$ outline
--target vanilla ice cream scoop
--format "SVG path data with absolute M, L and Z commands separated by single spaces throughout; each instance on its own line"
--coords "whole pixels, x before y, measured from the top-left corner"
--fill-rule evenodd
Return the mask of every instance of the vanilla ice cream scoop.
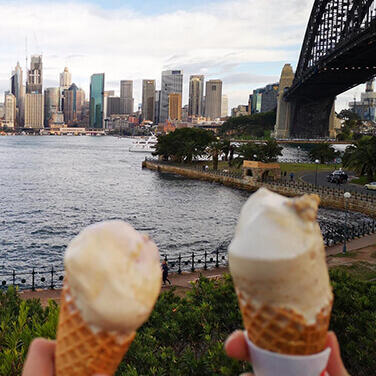
M 92 225 L 86 228 L 70 242 L 65 257 L 66 281 L 75 304 L 79 310 L 83 319 L 93 330 L 113 332 L 128 334 L 138 329 L 148 318 L 159 295 L 161 284 L 161 272 L 158 249 L 154 242 L 145 235 L 140 234 L 130 225 L 122 221 L 109 221 Z
M 242 209 L 234 238 L 229 247 L 229 260 L 231 273 L 237 288 L 241 290 L 242 294 L 256 306 L 267 305 L 291 310 L 303 316 L 308 324 L 314 324 L 317 316 L 320 311 L 331 304 L 333 297 L 325 257 L 324 245 L 320 229 L 316 220 L 319 202 L 319 197 L 315 195 L 307 195 L 298 198 L 290 199 L 271 192 L 263 188 L 251 196 Z

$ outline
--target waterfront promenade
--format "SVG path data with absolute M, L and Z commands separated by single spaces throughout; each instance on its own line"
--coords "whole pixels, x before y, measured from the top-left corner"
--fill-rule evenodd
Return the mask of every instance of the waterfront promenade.
M 290 197 L 306 194 L 318 194 L 321 199 L 320 207 L 324 207 L 343 210 L 347 209 L 365 214 L 376 219 L 376 195 L 353 191 L 350 199 L 346 201 L 344 197 L 345 190 L 326 186 L 319 186 L 299 181 L 290 182 L 286 181 L 260 182 L 251 181 L 242 177 L 238 174 L 234 174 L 230 172 L 218 171 L 203 171 L 202 168 L 191 167 L 147 159 L 141 164 L 145 168 L 163 173 L 177 174 L 189 178 L 202 180 L 219 183 L 231 187 L 248 191 L 255 191 L 262 187 L 267 188 L 277 193 Z
M 220 267 L 207 270 L 198 270 L 194 272 L 184 272 L 180 274 L 176 273 L 171 273 L 169 277 L 172 283 L 172 286 L 167 285 L 162 287 L 162 292 L 166 291 L 173 287 L 174 287 L 177 294 L 184 295 L 191 287 L 191 283 L 193 282 L 202 275 L 209 278 L 216 278 L 221 276 L 225 273 L 229 272 L 228 266 L 220 266 Z M 45 306 L 48 304 L 48 300 L 52 299 L 59 303 L 60 301 L 61 289 L 47 290 L 42 289 L 34 291 L 29 290 L 21 291 L 20 295 L 22 299 L 40 299 L 42 304 Z M 361 250 L 367 250 L 370 254 L 376 251 L 376 233 L 368 236 L 350 241 L 347 246 L 348 252 L 360 251 Z M 337 245 L 332 247 L 326 247 L 326 252 L 328 259 L 329 266 L 337 266 L 339 263 L 331 263 L 332 257 L 342 253 L 342 244 Z M 344 260 L 348 262 L 352 260 L 346 258 L 344 259 L 336 258 L 336 260 Z M 376 259 L 369 259 L 376 263 Z

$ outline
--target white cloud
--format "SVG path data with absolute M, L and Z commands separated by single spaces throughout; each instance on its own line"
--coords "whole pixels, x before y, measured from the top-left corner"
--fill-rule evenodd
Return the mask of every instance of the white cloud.
M 242 84 L 239 80 L 226 82 L 226 77 L 234 77 L 240 64 L 267 62 L 280 62 L 281 68 L 286 61 L 295 64 L 300 49 L 313 0 L 285 0 L 282 5 L 280 0 L 224 0 L 197 7 L 189 11 L 181 11 L 146 16 L 127 8 L 105 10 L 87 3 L 73 2 L 43 2 L 22 0 L 15 3 L 0 3 L 1 20 L 0 27 L 0 93 L 8 88 L 4 85 L 18 59 L 25 66 L 25 37 L 27 37 L 29 54 L 43 53 L 45 83 L 57 85 L 59 72 L 67 65 L 72 73 L 74 82 L 88 91 L 90 75 L 99 72 L 106 72 L 107 89 L 118 89 L 117 82 L 123 79 L 135 79 L 135 103 L 139 103 L 141 96 L 141 78 L 155 78 L 159 83 L 162 70 L 168 68 L 182 68 L 185 72 L 184 102 L 187 102 L 188 76 L 194 73 L 203 73 L 212 78 L 223 78 L 226 93 L 229 97 L 231 107 L 246 102 L 251 90 L 265 83 L 268 76 L 275 77 L 276 72 L 248 72 L 250 79 Z

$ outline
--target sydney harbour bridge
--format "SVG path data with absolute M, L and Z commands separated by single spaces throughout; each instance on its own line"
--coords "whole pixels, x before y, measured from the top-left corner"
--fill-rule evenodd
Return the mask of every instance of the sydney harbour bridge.
M 278 105 L 276 131 L 276 136 L 281 138 L 288 137 L 329 137 L 334 117 L 334 103 L 336 96 L 348 90 L 373 78 L 376 74 L 376 0 L 315 0 L 309 21 L 295 75 L 290 65 L 286 65 L 282 72 Z

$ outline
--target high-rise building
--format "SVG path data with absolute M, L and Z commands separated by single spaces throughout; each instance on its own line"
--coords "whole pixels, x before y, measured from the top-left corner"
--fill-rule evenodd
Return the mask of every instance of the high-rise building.
M 64 90 L 64 119 L 65 123 L 69 126 L 76 124 L 82 120 L 82 111 L 85 101 L 85 94 L 84 90 L 78 88 L 76 84 L 73 83 L 67 90 Z
M 94 129 L 104 129 L 104 96 L 105 74 L 103 73 L 99 74 L 94 74 L 91 76 L 90 93 L 90 115 L 89 128 Z
M 226 95 L 222 95 L 221 113 L 221 115 L 222 119 L 223 118 L 228 116 L 228 96 Z
M 368 121 L 376 122 L 376 93 L 374 90 L 374 79 L 371 80 L 366 83 L 366 91 L 361 94 L 361 100 L 359 101 L 354 100 L 354 101 L 349 103 L 349 108 L 359 116 L 361 120 Z
M 30 69 L 28 70 L 26 88 L 26 94 L 41 94 L 43 97 L 43 92 L 42 88 L 43 84 L 43 72 L 42 55 L 33 55 L 31 59 Z
M 180 70 L 170 70 L 166 71 L 163 71 L 162 74 L 161 88 L 160 107 L 159 122 L 161 123 L 165 122 L 168 118 L 169 112 L 169 94 L 175 93 L 182 94 L 183 86 L 183 72 Z
M 11 82 L 11 92 L 16 98 L 17 104 L 17 106 L 19 102 L 22 94 L 23 78 L 23 71 L 18 61 L 17 64 L 15 68 L 12 73 Z
M 155 90 L 155 102 L 154 119 L 154 124 L 159 124 L 160 114 L 160 106 L 161 90 L 157 90 L 156 92 Z
M 60 92 L 59 88 L 56 88 L 52 87 L 54 88 L 49 88 L 45 89 L 44 94 L 44 121 L 45 127 L 48 127 L 49 121 L 54 113 L 56 113 L 59 111 L 60 101 Z
M 44 95 L 36 93 L 29 93 L 25 95 L 25 128 L 42 129 L 44 128 Z
M 117 114 L 121 114 L 120 97 L 119 97 L 112 96 L 107 98 L 107 116 L 105 117 L 109 117 L 112 115 Z
M 222 80 L 210 80 L 206 82 L 205 116 L 209 119 L 214 120 L 221 117 L 222 95 Z
M 250 95 L 248 105 L 249 109 L 249 113 L 253 114 L 254 113 L 260 113 L 272 111 L 277 108 L 277 100 L 279 89 L 279 83 L 274 83 L 266 86 L 262 88 L 257 89 L 252 92 L 254 93 Z
M 65 89 L 69 89 L 72 83 L 72 79 L 71 74 L 68 69 L 66 66 L 61 74 L 60 72 L 60 87 L 65 90 Z
M 16 66 L 12 73 L 11 82 L 11 92 L 16 98 L 16 125 L 21 126 L 23 125 L 24 105 L 24 101 L 25 89 L 23 83 L 23 71 L 18 61 Z
M 120 106 L 121 106 L 120 110 L 122 114 L 133 114 L 134 112 L 134 108 L 133 87 L 133 81 L 131 80 L 122 80 L 120 83 Z
M 142 85 L 142 120 L 145 121 L 149 121 L 153 122 L 154 121 L 155 113 L 155 80 L 143 80 Z
M 180 93 L 173 93 L 169 94 L 169 120 L 172 121 L 181 121 L 182 115 L 182 94 Z
M 13 94 L 8 92 L 5 96 L 4 107 L 4 125 L 8 127 L 9 128 L 15 128 L 16 126 L 16 98 Z
M 190 75 L 189 93 L 188 115 L 191 116 L 199 117 L 203 116 L 203 106 L 204 84 L 204 75 Z
M 63 113 L 64 109 L 64 91 L 69 89 L 71 85 L 72 81 L 71 73 L 69 71 L 67 67 L 65 67 L 63 72 L 61 73 L 60 74 L 60 109 Z

